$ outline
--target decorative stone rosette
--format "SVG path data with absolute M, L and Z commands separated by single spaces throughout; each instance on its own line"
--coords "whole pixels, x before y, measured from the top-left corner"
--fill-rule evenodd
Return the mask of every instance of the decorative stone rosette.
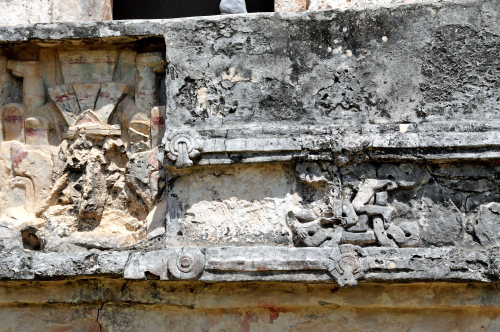
M 164 143 L 168 158 L 173 162 L 175 162 L 175 166 L 179 168 L 192 166 L 193 163 L 191 159 L 195 158 L 200 155 L 201 151 L 202 140 L 200 136 L 196 131 L 189 129 L 181 129 L 170 132 L 166 137 L 166 141 Z
M 333 262 L 328 269 L 330 273 L 336 280 L 340 287 L 349 286 L 353 287 L 357 285 L 359 279 L 363 277 L 364 273 L 362 265 L 360 263 L 358 255 L 352 248 L 350 245 L 340 247 L 341 255 L 335 250 L 330 256 L 330 258 Z
M 184 248 L 177 251 L 168 259 L 168 270 L 172 277 L 176 279 L 188 280 L 192 279 L 196 279 L 200 276 L 203 271 L 205 262 L 205 258 L 203 254 L 200 249 L 194 248 Z

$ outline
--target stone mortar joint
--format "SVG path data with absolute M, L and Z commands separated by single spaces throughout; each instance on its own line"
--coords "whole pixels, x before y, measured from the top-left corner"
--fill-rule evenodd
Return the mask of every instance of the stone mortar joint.
M 193 161 L 191 159 L 195 158 L 200 155 L 201 152 L 202 140 L 200 136 L 196 131 L 189 129 L 183 129 L 174 131 L 166 136 L 165 148 L 169 159 L 174 162 L 177 168 L 188 167 L 193 165 Z

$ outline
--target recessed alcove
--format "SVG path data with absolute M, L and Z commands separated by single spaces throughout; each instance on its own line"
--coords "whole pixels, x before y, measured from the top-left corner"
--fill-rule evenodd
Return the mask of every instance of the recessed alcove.
M 182 1 L 174 0 L 143 0 L 139 2 L 135 0 L 115 0 L 113 4 L 113 17 L 115 20 L 134 19 L 160 19 L 199 16 L 217 15 L 220 14 L 219 7 L 220 0 L 186 0 Z M 248 12 L 274 12 L 274 0 L 246 0 L 247 8 Z

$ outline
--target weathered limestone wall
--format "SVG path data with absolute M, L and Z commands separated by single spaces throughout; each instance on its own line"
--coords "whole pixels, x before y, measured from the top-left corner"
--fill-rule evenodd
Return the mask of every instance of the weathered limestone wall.
M 498 285 L 433 283 L 397 284 L 360 284 L 356 289 L 340 289 L 335 285 L 284 283 L 238 283 L 228 284 L 168 283 L 153 281 L 128 282 L 106 279 L 84 279 L 71 281 L 13 282 L 0 284 L 0 331 L 145 331 L 311 331 L 423 331 L 427 332 L 464 331 L 494 332 L 500 329 L 500 299 Z
M 36 23 L 57 22 L 69 21 L 78 22 L 112 20 L 112 0 L 16 0 L 0 0 L 0 25 L 10 25 Z
M 286 16 L 286 20 L 277 20 L 275 15 L 255 20 L 240 16 L 228 21 L 195 21 L 182 25 L 172 25 L 166 30 L 168 71 L 167 92 L 167 133 L 165 141 L 169 171 L 172 186 L 167 196 L 168 205 L 167 224 L 175 232 L 168 234 L 173 243 L 190 241 L 197 245 L 201 230 L 206 244 L 223 245 L 241 238 L 240 227 L 248 234 L 268 233 L 261 236 L 264 244 L 320 246 L 331 240 L 336 243 L 396 245 L 378 231 L 376 215 L 385 214 L 383 222 L 400 247 L 470 245 L 469 230 L 477 226 L 475 214 L 500 197 L 495 180 L 497 163 L 488 161 L 493 155 L 483 155 L 498 139 L 497 121 L 500 117 L 498 93 L 498 2 L 484 3 L 478 6 L 471 2 L 458 5 L 414 5 L 347 11 L 312 12 Z M 225 164 L 243 164 L 248 169 L 261 162 L 270 163 L 248 171 L 238 170 L 242 174 L 253 172 L 254 183 L 240 182 L 245 194 L 235 191 L 228 196 L 229 188 L 244 178 Z M 188 160 L 180 162 L 173 146 L 177 139 L 190 136 Z M 201 202 L 194 202 L 188 187 L 197 182 L 192 176 L 201 177 L 206 185 Z M 223 228 L 212 229 L 211 220 L 226 215 Z M 346 223 L 344 234 L 331 224 Z M 274 232 L 268 232 L 268 223 L 275 223 Z M 293 237 L 282 236 L 291 227 Z M 192 163 L 199 168 L 181 168 Z M 231 185 L 222 179 L 233 178 Z
M 159 330 L 272 330 L 447 330 L 494 331 L 499 329 L 500 226 L 500 59 L 499 0 L 456 0 L 443 3 L 416 3 L 352 9 L 146 21 L 43 24 L 0 28 L 0 290 L 0 330 Z
M 329 280 L 351 285 L 360 280 L 427 280 L 437 278 L 495 282 L 498 272 L 500 190 L 498 184 L 499 138 L 498 1 L 453 1 L 445 4 L 414 4 L 360 10 L 226 16 L 157 21 L 78 23 L 0 29 L 1 128 L 0 143 L 0 224 L 5 230 L 1 238 L 7 264 L 2 273 L 12 278 L 31 279 L 41 274 L 61 277 L 92 273 L 103 274 L 101 259 L 112 274 L 142 279 L 149 272 L 166 279 L 179 277 L 206 280 L 265 280 L 267 276 L 256 273 L 265 266 L 276 280 Z M 447 263 L 435 272 L 436 260 Z
M 396 4 L 411 3 L 419 3 L 431 2 L 434 0 L 275 0 L 275 12 L 293 12 L 309 10 L 319 10 L 357 8 L 375 7 L 388 6 Z

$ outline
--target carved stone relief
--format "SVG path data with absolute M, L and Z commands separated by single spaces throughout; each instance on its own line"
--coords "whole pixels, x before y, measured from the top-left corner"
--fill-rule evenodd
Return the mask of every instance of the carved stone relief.
M 320 247 L 333 247 L 343 244 L 349 244 L 362 246 L 409 247 L 480 244 L 484 246 L 498 246 L 497 232 L 493 230 L 498 222 L 497 209 L 500 193 L 496 185 L 496 175 L 488 165 L 478 164 L 441 165 L 437 164 L 425 165 L 399 163 L 391 164 L 367 164 L 339 167 L 326 163 L 315 163 L 307 162 L 296 165 L 297 179 L 303 184 L 298 188 L 303 197 L 302 203 L 287 213 L 286 221 L 292 232 L 295 244 L 299 246 Z
M 203 282 L 251 281 L 337 282 L 340 286 L 353 286 L 360 281 L 450 281 L 497 282 L 499 277 L 500 128 L 498 100 L 498 39 L 494 1 L 469 1 L 462 3 L 408 6 L 286 15 L 238 15 L 166 21 L 77 23 L 1 29 L 0 57 L 0 279 L 66 278 L 84 275 L 123 276 L 131 279 L 196 280 Z M 282 1 L 298 8 L 315 7 L 336 1 Z
M 154 234 L 161 234 L 163 225 L 157 221 L 159 215 L 152 215 L 164 190 L 164 171 L 157 157 L 157 147 L 165 131 L 165 108 L 159 104 L 161 92 L 157 81 L 164 72 L 165 61 L 162 52 L 140 52 L 124 46 L 91 47 L 91 49 L 58 47 L 40 50 L 30 61 L 0 58 L 4 95 L 10 96 L 3 99 L 0 108 L 1 129 L 0 150 L 0 221 L 12 230 L 35 226 L 38 237 L 51 240 L 44 244 L 48 250 L 76 246 L 88 248 L 114 248 L 132 245 L 146 237 L 147 224 L 155 224 Z

